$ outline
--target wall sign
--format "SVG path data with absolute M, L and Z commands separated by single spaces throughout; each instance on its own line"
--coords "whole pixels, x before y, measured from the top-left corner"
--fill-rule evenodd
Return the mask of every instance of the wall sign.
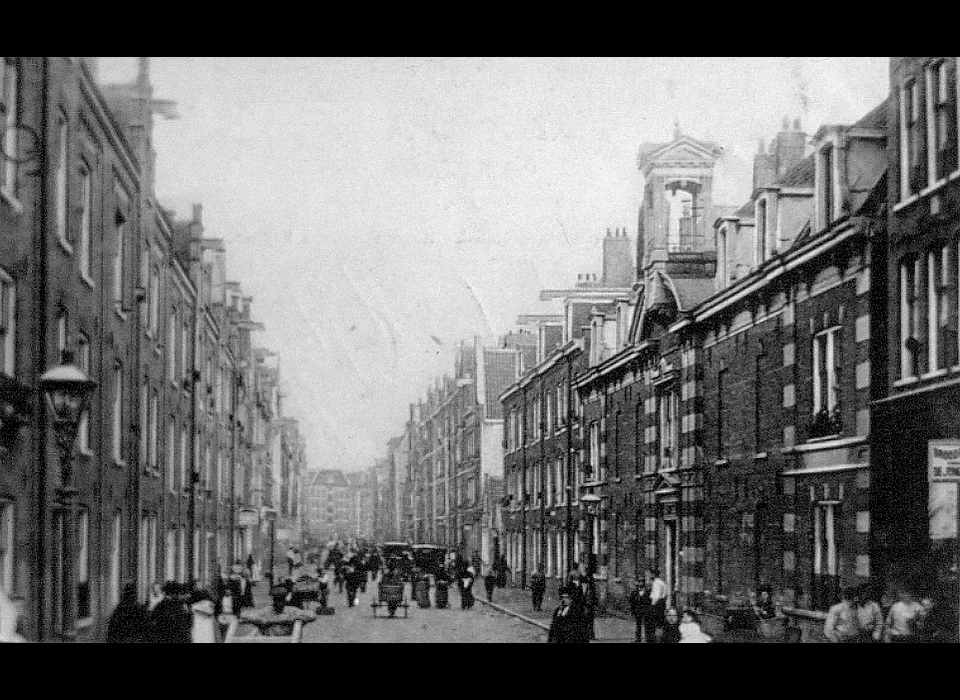
M 933 440 L 928 443 L 928 467 L 929 497 L 928 504 L 930 537 L 934 540 L 958 538 L 958 484 L 960 484 L 960 440 Z

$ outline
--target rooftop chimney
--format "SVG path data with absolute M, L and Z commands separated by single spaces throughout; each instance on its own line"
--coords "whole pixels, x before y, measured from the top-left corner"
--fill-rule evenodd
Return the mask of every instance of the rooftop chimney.
M 603 242 L 602 261 L 602 285 L 606 287 L 629 287 L 634 282 L 635 274 L 631 244 L 625 228 L 621 231 L 618 227 L 614 236 L 610 236 L 610 229 Z

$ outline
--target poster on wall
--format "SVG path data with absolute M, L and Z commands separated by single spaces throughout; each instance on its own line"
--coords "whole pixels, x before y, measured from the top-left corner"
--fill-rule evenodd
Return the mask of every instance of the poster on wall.
M 928 509 L 930 538 L 934 540 L 953 539 L 958 537 L 958 485 L 960 485 L 960 440 L 933 440 L 928 443 L 928 471 L 929 493 Z

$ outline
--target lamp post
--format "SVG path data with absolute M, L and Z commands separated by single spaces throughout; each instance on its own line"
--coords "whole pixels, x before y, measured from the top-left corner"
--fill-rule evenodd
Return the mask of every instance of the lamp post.
M 269 555 L 270 567 L 269 572 L 270 588 L 272 588 L 274 584 L 274 566 L 275 544 L 275 525 L 277 517 L 276 511 L 272 509 L 266 511 L 265 517 L 269 524 L 270 530 L 270 546 Z
M 587 527 L 588 533 L 588 548 L 586 570 L 586 574 L 592 577 L 595 572 L 596 566 L 596 558 L 594 552 L 595 545 L 594 536 L 594 523 L 599 514 L 599 509 L 601 498 L 592 492 L 581 496 L 580 500 L 585 510 L 588 517 Z
M 81 419 L 88 406 L 91 395 L 97 385 L 79 368 L 73 364 L 73 354 L 65 351 L 60 365 L 50 369 L 39 378 L 39 386 L 50 412 L 60 460 L 60 484 L 57 490 L 57 499 L 63 510 L 64 516 L 63 532 L 61 545 L 63 596 L 61 603 L 63 612 L 63 633 L 66 640 L 73 640 L 75 633 L 73 627 L 75 592 L 73 562 L 73 511 L 78 490 L 72 483 L 72 467 L 75 454 L 75 444 Z

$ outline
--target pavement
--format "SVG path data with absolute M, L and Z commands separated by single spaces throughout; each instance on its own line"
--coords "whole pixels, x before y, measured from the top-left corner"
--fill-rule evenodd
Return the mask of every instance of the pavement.
M 434 607 L 422 609 L 411 599 L 409 583 L 404 588 L 410 606 L 406 620 L 401 609 L 394 618 L 388 618 L 385 610 L 379 610 L 375 619 L 371 605 L 376 593 L 376 584 L 368 583 L 366 593 L 359 593 L 360 604 L 352 608 L 348 607 L 345 593 L 338 593 L 334 584 L 328 600 L 329 605 L 335 609 L 335 615 L 323 616 L 304 627 L 303 643 L 545 643 L 547 634 L 545 630 L 477 602 L 472 610 L 461 610 L 458 591 L 452 586 L 449 595 L 450 608 L 439 610 Z M 270 605 L 267 584 L 263 582 L 253 589 L 256 607 Z
M 555 593 L 549 592 L 545 595 L 541 611 L 533 610 L 531 591 L 514 587 L 494 589 L 492 602 L 487 602 L 485 589 L 478 590 L 478 602 L 490 608 L 511 616 L 528 624 L 548 631 L 554 609 L 559 605 L 559 600 Z M 611 616 L 600 616 L 595 619 L 596 643 L 633 643 L 635 639 L 635 622 Z

